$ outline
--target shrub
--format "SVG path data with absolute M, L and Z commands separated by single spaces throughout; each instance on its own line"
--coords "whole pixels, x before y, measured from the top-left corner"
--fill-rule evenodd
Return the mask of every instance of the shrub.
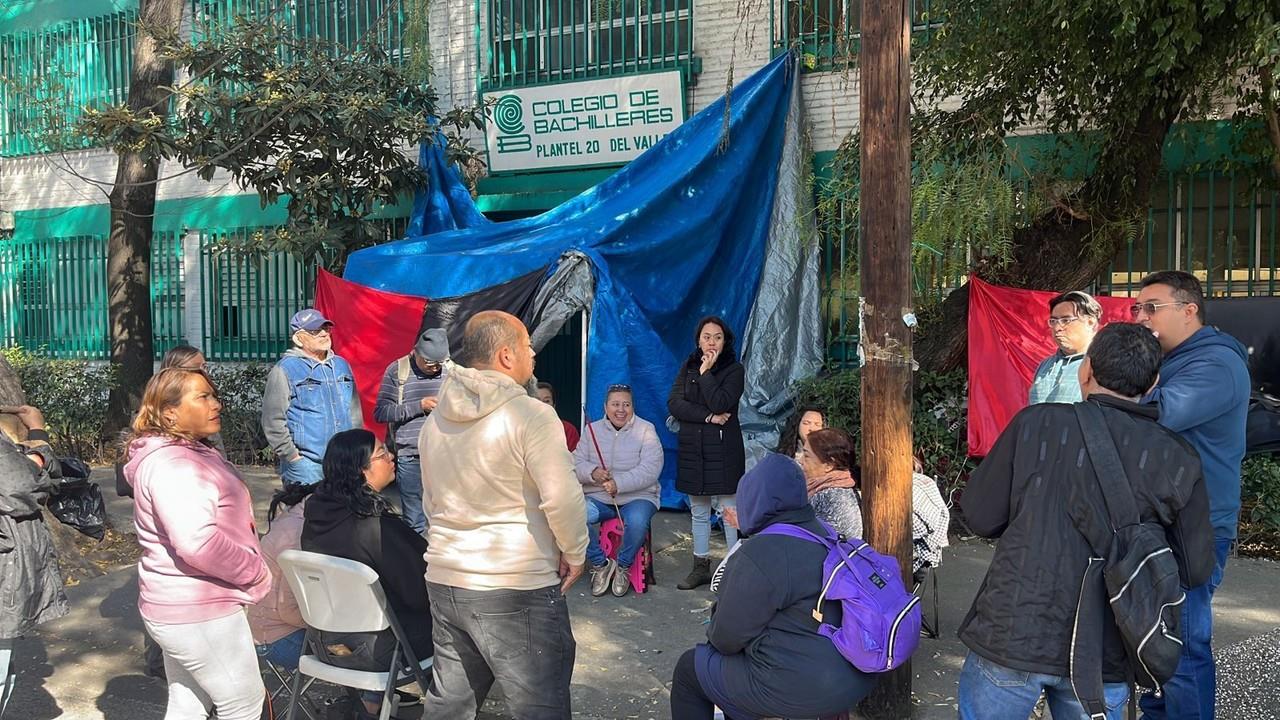
M 211 366 L 209 372 L 223 404 L 221 436 L 229 459 L 234 464 L 265 464 L 272 459 L 260 426 L 261 405 L 270 366 L 258 364 Z
M 90 462 L 101 461 L 112 454 L 114 442 L 103 436 L 108 394 L 118 378 L 116 368 L 108 363 L 93 363 L 81 360 L 50 359 L 20 347 L 11 347 L 2 351 L 15 372 L 30 404 L 40 409 L 44 415 L 53 447 L 60 456 L 80 458 Z
M 48 358 L 19 347 L 1 350 L 14 369 L 30 404 L 40 408 L 44 415 L 55 451 L 63 457 L 77 457 L 93 464 L 114 461 L 118 448 L 117 438 L 103 437 L 108 395 L 118 376 L 115 366 L 108 363 Z M 222 412 L 222 436 L 229 460 L 237 464 L 265 463 L 271 459 L 260 426 L 261 401 L 269 366 L 249 364 L 245 365 L 213 365 L 209 370 L 224 406 Z
M 1239 546 L 1242 553 L 1262 555 L 1275 558 L 1280 556 L 1280 460 L 1270 454 L 1246 457 L 1242 466 L 1241 508 L 1239 534 Z

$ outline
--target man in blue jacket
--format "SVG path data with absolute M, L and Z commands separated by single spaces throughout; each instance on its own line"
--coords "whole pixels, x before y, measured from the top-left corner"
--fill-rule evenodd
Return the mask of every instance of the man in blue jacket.
M 1200 453 L 1215 539 L 1215 568 L 1208 583 L 1188 590 L 1184 610 L 1185 648 L 1175 676 L 1164 686 L 1162 696 L 1146 695 L 1141 702 L 1145 719 L 1180 718 L 1213 719 L 1216 689 L 1215 666 L 1212 654 L 1212 596 L 1221 582 L 1229 550 L 1236 537 L 1241 491 L 1241 464 L 1245 451 L 1245 430 L 1250 388 L 1246 350 L 1236 339 L 1205 324 L 1204 296 L 1198 279 L 1183 271 L 1161 271 L 1147 276 L 1131 310 L 1135 321 L 1152 330 L 1165 353 L 1156 389 L 1146 399 L 1159 405 L 1159 423 L 1178 433 Z

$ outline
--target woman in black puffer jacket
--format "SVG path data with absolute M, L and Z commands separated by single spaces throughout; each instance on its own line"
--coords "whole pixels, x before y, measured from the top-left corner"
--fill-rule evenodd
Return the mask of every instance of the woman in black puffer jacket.
M 734 335 L 724 320 L 714 315 L 699 320 L 695 333 L 696 348 L 677 373 L 668 398 L 668 411 L 679 422 L 677 475 L 676 488 L 690 496 L 693 539 L 693 567 L 688 577 L 678 585 L 678 589 L 692 589 L 710 582 L 710 514 L 713 506 L 719 511 L 733 506 L 738 483 L 745 469 L 745 454 L 738 407 L 744 388 L 745 374 L 743 365 L 737 361 L 733 345 Z M 725 523 L 726 547 L 730 550 L 737 541 L 737 530 Z

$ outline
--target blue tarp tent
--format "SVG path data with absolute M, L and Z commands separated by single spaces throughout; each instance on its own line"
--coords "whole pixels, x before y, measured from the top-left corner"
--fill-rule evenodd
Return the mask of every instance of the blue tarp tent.
M 675 439 L 664 427 L 668 391 L 679 364 L 694 350 L 695 321 L 708 313 L 723 316 L 739 338 L 739 352 L 748 368 L 749 385 L 741 413 L 745 431 L 768 441 L 790 381 L 815 371 L 821 357 L 817 310 L 817 248 L 811 233 L 812 216 L 803 210 L 809 188 L 798 188 L 799 164 L 809 160 L 800 149 L 796 67 L 793 56 L 783 54 L 600 184 L 542 215 L 509 222 L 491 222 L 480 214 L 437 147 L 423 147 L 430 185 L 417 199 L 408 238 L 359 251 L 348 258 L 344 279 L 369 287 L 428 298 L 463 297 L 538 271 L 547 274 L 546 290 L 535 304 L 553 334 L 577 300 L 589 313 L 586 396 L 589 413 L 598 418 L 608 384 L 625 383 L 633 387 L 637 414 L 657 424 L 667 451 L 663 480 L 663 506 L 680 506 L 684 498 L 674 490 Z M 589 278 L 582 293 L 574 291 L 573 276 Z M 752 312 L 764 287 L 769 301 Z M 535 346 L 548 333 L 534 332 Z

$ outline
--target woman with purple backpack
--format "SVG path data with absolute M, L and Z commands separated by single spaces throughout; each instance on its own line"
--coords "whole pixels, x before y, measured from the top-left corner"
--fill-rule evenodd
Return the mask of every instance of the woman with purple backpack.
M 818 633 L 819 622 L 811 616 L 822 589 L 827 547 L 791 536 L 760 532 L 777 523 L 791 524 L 823 536 L 826 531 L 809 503 L 805 478 L 795 460 L 771 453 L 742 478 L 737 495 L 737 516 L 742 531 L 752 536 L 729 558 L 707 634 L 708 640 L 683 654 L 675 667 L 671 695 L 672 720 L 711 720 L 718 705 L 728 720 L 764 717 L 826 717 L 843 715 L 873 689 L 876 676 L 857 670 L 828 638 Z M 842 626 L 840 602 L 823 603 L 824 624 Z

